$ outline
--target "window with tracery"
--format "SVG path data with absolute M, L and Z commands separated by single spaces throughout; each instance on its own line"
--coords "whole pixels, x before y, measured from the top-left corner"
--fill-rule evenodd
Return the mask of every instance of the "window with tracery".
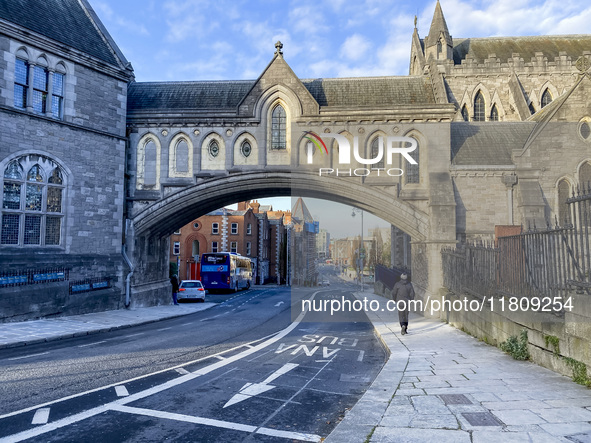
M 498 110 L 496 104 L 492 106 L 491 111 L 490 117 L 490 121 L 499 121 L 499 117 Z
M 378 157 L 380 152 L 379 147 L 379 143 L 380 137 L 376 137 L 372 142 L 371 147 L 371 158 L 374 159 Z M 374 169 L 384 169 L 385 165 L 385 153 L 383 147 L 382 148 L 382 157 L 379 162 L 378 162 L 370 166 Z
M 542 108 L 546 106 L 552 102 L 552 96 L 549 90 L 550 89 L 546 89 L 542 95 L 541 100 L 541 106 Z
M 272 112 L 272 119 L 271 142 L 271 149 L 286 149 L 286 130 L 287 120 L 286 113 L 284 109 L 281 105 L 277 105 Z
M 476 121 L 485 121 L 485 103 L 484 98 L 481 92 L 479 91 L 476 95 L 476 96 L 474 100 L 474 116 L 473 120 Z
M 47 158 L 32 155 L 19 158 L 9 163 L 3 172 L 2 213 L 0 244 L 4 245 L 25 246 L 33 245 L 42 246 L 58 246 L 62 244 L 62 229 L 64 225 L 64 205 L 65 183 L 64 173 L 60 167 Z
M 417 164 L 412 164 L 405 160 L 407 165 L 406 172 L 405 170 L 406 183 L 410 184 L 411 183 L 420 183 L 419 155 L 419 144 L 417 140 L 417 146 L 415 150 L 408 154 L 415 160 Z

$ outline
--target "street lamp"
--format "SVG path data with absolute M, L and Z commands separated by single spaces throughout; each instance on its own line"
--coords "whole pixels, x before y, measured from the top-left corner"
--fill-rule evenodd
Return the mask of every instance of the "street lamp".
M 365 253 L 363 235 L 363 217 L 364 211 L 358 208 L 352 208 L 352 217 L 355 217 L 356 213 L 359 212 L 361 213 L 361 240 L 359 248 L 359 256 L 358 260 L 360 272 L 358 274 L 360 278 L 360 282 L 361 292 L 364 292 L 363 279 L 364 263 Z

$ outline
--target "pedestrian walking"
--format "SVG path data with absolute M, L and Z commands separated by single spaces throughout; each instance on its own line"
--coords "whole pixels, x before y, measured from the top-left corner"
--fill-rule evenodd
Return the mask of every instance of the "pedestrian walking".
M 397 304 L 398 313 L 401 330 L 401 334 L 404 335 L 407 333 L 409 312 L 409 301 L 415 299 L 415 293 L 411 282 L 409 282 L 407 274 L 401 274 L 400 279 L 394 286 L 392 290 L 392 298 Z M 399 305 L 398 301 L 402 302 Z
M 179 283 L 177 275 L 173 275 L 170 280 L 172 287 L 172 296 L 174 305 L 178 305 L 177 296 L 179 289 Z

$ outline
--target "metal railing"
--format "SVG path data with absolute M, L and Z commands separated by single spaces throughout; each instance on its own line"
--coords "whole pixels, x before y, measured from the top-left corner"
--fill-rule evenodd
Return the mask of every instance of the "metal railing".
M 560 227 L 556 221 L 556 226 L 539 229 L 534 226 L 524 233 L 498 238 L 495 243 L 462 244 L 454 248 L 447 248 L 442 250 L 444 285 L 450 290 L 456 293 L 465 292 L 484 297 L 496 295 L 504 295 L 524 297 L 565 295 L 569 291 L 591 294 L 591 251 L 590 247 L 591 213 L 591 188 L 583 192 L 578 192 L 566 201 L 566 226 Z
M 52 282 L 69 280 L 69 269 L 62 267 L 51 267 L 53 268 L 48 268 L 19 271 L 10 271 L 0 272 L 0 288 L 39 284 Z

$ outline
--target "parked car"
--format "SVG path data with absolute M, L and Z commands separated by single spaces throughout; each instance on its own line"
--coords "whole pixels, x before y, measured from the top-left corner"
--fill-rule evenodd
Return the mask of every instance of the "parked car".
M 330 286 L 330 281 L 327 279 L 323 279 L 320 284 L 322 286 Z
M 186 280 L 181 282 L 177 298 L 179 302 L 184 301 L 199 301 L 204 302 L 206 292 L 200 280 Z

